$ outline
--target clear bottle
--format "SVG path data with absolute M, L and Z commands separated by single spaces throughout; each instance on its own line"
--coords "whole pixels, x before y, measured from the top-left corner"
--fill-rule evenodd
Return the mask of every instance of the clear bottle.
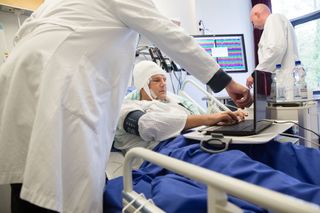
M 272 73 L 272 77 L 271 90 L 269 99 L 273 101 L 282 101 L 286 99 L 286 91 L 284 85 L 283 85 L 278 77 L 281 72 L 281 64 L 277 64 L 276 67 L 275 71 Z
M 296 61 L 295 62 L 295 67 L 294 69 L 296 73 L 296 75 L 298 75 L 297 87 L 299 91 L 299 98 L 302 99 L 307 99 L 308 97 L 308 92 L 306 80 L 306 72 L 304 68 L 301 63 L 302 62 L 298 60 Z
M 278 64 L 278 69 L 276 65 L 276 74 L 278 77 L 276 86 L 277 88 L 277 95 L 276 93 L 277 97 L 276 100 L 278 101 L 282 101 L 286 100 L 286 88 L 284 84 L 284 79 L 279 78 L 281 71 L 282 73 L 281 64 Z
M 273 73 L 272 71 L 272 77 L 271 75 L 272 80 L 271 85 L 271 89 L 269 97 L 269 100 L 274 101 L 276 101 L 277 87 L 277 80 L 276 71 L 278 68 L 277 66 L 276 69 Z M 281 68 L 281 65 L 280 66 Z
M 295 66 L 292 72 L 293 80 L 293 96 L 294 100 L 301 100 L 300 89 L 300 76 L 298 68 L 298 66 L 297 65 L 301 62 L 299 61 L 295 61 Z

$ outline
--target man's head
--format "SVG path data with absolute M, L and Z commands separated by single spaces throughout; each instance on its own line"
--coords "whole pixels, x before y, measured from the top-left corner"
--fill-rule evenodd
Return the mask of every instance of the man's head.
M 253 24 L 254 28 L 262 30 L 263 29 L 267 18 L 271 13 L 270 9 L 264 4 L 257 4 L 251 9 L 250 19 Z
M 142 101 L 143 100 L 152 100 L 154 99 L 164 101 L 166 98 L 167 93 L 166 82 L 166 72 L 160 67 L 155 63 L 151 61 L 141 61 L 135 65 L 133 72 L 134 81 L 134 85 L 136 89 L 140 91 Z

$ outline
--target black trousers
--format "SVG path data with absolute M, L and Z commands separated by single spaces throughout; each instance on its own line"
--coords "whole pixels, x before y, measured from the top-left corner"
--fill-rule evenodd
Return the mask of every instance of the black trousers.
M 14 213 L 37 213 L 56 213 L 56 212 L 51 210 L 40 207 L 35 205 L 20 198 L 20 193 L 22 185 L 23 184 L 11 184 L 11 212 Z

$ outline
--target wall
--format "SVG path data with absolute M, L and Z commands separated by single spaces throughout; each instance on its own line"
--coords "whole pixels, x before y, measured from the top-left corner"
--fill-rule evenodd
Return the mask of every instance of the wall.
M 198 0 L 196 3 L 196 17 L 198 21 L 202 20 L 205 26 L 208 30 L 205 31 L 205 34 L 244 34 L 246 51 L 249 73 L 243 73 L 231 74 L 232 77 L 238 82 L 245 85 L 246 79 L 253 70 L 255 66 L 254 57 L 253 34 L 253 28 L 249 19 L 249 16 L 251 8 L 251 0 L 243 0 L 239 1 L 231 0 Z M 223 96 L 227 95 L 224 89 L 221 93 L 217 94 L 217 96 Z
M 8 51 L 9 53 L 13 46 L 13 40 L 14 36 L 17 31 L 19 27 L 18 22 L 18 16 L 13 13 L 6 12 L 0 11 L 0 23 L 4 30 L 3 32 L 0 32 L 1 33 L 0 48 L 0 64 L 2 63 L 3 51 Z M 28 16 L 22 15 L 20 17 L 20 22 L 23 23 L 23 22 L 27 17 Z M 3 38 L 5 39 L 3 42 Z

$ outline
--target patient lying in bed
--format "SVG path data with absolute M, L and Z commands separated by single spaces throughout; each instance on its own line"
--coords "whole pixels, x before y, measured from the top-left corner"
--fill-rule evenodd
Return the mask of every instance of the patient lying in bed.
M 228 111 L 222 112 L 217 112 L 213 114 L 204 114 L 200 115 L 199 111 L 191 102 L 184 98 L 167 92 L 166 83 L 166 73 L 157 65 L 150 61 L 142 61 L 136 65 L 133 72 L 134 78 L 134 84 L 137 89 L 126 96 L 125 101 L 122 106 L 118 128 L 116 134 L 114 146 L 115 148 L 126 151 L 131 148 L 136 147 L 143 147 L 153 149 L 159 142 L 179 135 L 184 130 L 204 125 L 210 126 L 215 124 L 224 125 L 228 125 L 240 122 L 244 119 L 247 114 L 243 111 L 239 110 L 235 112 Z
M 172 157 L 195 164 L 202 167 L 286 194 L 320 205 L 320 154 L 319 150 L 307 148 L 289 143 L 281 143 L 274 141 L 265 144 L 245 145 L 230 145 L 229 150 L 218 154 L 211 154 L 204 152 L 200 149 L 198 141 L 189 140 L 179 135 L 182 130 L 199 125 L 208 124 L 213 125 L 220 122 L 227 124 L 240 121 L 246 116 L 243 112 L 229 113 L 220 113 L 195 121 L 190 118 L 197 112 L 191 104 L 175 96 L 166 95 L 166 89 L 159 89 L 159 95 L 152 84 L 165 81 L 160 78 L 147 78 L 147 87 L 142 82 L 139 90 L 129 94 L 122 108 L 120 120 L 114 146 L 119 149 L 126 151 L 133 147 L 142 146 Z M 206 186 L 168 171 L 155 165 L 146 162 L 133 174 L 134 187 L 135 191 L 144 193 L 147 198 L 152 198 L 157 205 L 167 212 L 206 212 Z M 105 211 L 121 211 L 121 204 L 122 178 L 116 178 L 107 183 L 104 198 Z M 265 210 L 234 197 L 229 196 L 228 200 L 248 212 L 265 212 Z M 149 94 L 150 100 L 142 101 L 145 94 Z M 135 79 L 138 70 L 136 66 L 134 75 Z M 131 117 L 131 112 L 139 112 Z M 149 70 L 143 70 L 146 76 Z M 154 100 L 164 97 L 161 101 Z M 154 77 L 154 73 L 149 76 Z

